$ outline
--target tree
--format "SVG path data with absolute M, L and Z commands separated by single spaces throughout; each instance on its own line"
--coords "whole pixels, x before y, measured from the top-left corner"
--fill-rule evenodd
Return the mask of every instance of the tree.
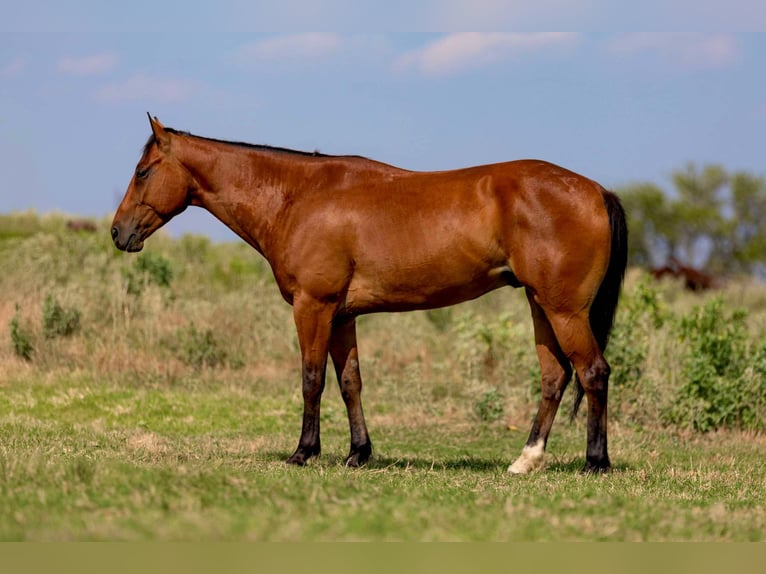
M 740 271 L 753 272 L 766 264 L 766 179 L 743 172 L 738 172 L 731 178 L 731 192 L 732 198 L 731 205 L 733 214 L 729 236 L 729 240 L 731 244 L 730 252 L 721 253 L 724 257 L 728 256 L 736 262 Z
M 619 190 L 627 215 L 631 238 L 628 258 L 633 265 L 656 267 L 673 258 L 690 266 L 703 267 L 716 273 L 763 273 L 766 268 L 766 180 L 743 171 L 729 175 L 720 165 L 708 165 L 700 169 L 689 163 L 684 169 L 673 172 L 674 194 L 668 194 L 655 184 L 649 183 L 635 184 Z
M 633 265 L 644 266 L 657 266 L 663 262 L 673 250 L 672 239 L 672 216 L 669 203 L 665 195 L 659 187 L 651 183 L 631 185 L 619 191 L 626 213 L 630 237 L 628 251 L 629 260 Z
M 722 195 L 728 182 L 728 177 L 724 169 L 717 165 L 709 165 L 700 170 L 690 163 L 685 169 L 676 171 L 672 175 L 678 197 L 672 204 L 673 217 L 676 236 L 675 251 L 672 255 L 692 266 L 701 267 L 705 266 L 709 267 L 718 261 L 710 261 L 710 253 L 714 245 L 719 244 L 725 235 L 724 217 L 722 213 L 724 202 Z

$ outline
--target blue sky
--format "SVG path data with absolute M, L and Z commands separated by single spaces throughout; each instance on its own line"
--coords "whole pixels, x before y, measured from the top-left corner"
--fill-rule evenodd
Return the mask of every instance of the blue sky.
M 611 187 L 648 180 L 669 188 L 669 173 L 689 162 L 714 162 L 766 176 L 766 33 L 715 31 L 716 18 L 686 21 L 696 32 L 405 32 L 246 32 L 247 22 L 262 18 L 286 27 L 287 7 L 304 6 L 298 27 L 328 27 L 340 3 L 329 2 L 330 11 L 312 12 L 311 3 L 291 1 L 270 12 L 259 3 L 231 2 L 196 11 L 188 26 L 176 23 L 172 5 L 138 2 L 120 14 L 111 11 L 107 2 L 35 3 L 9 9 L 0 29 L 0 212 L 29 209 L 102 217 L 114 211 L 124 191 L 148 133 L 147 110 L 169 126 L 206 136 L 342 154 L 359 154 L 412 169 L 435 170 L 528 157 L 554 161 Z M 405 21 L 397 12 L 411 16 L 413 27 L 450 29 L 463 24 L 478 29 L 506 21 L 532 28 L 542 16 L 538 3 L 516 2 L 512 11 L 496 0 L 475 0 L 461 18 L 457 2 L 402 3 L 393 1 L 379 25 Z M 173 234 L 191 231 L 219 238 L 233 237 L 220 224 L 198 210 L 188 210 L 169 226 Z M 553 0 L 561 11 L 604 19 L 595 1 Z M 729 27 L 745 29 L 763 22 L 766 11 L 757 4 L 752 22 L 742 16 Z M 337 29 L 361 30 L 346 12 Z

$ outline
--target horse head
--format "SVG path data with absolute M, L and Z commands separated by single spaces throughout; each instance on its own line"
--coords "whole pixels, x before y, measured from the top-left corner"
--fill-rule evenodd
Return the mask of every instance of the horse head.
M 118 249 L 133 252 L 142 250 L 144 242 L 150 235 L 182 211 L 189 205 L 191 193 L 195 187 L 195 180 L 191 174 L 173 153 L 175 131 L 165 128 L 156 118 L 149 117 L 152 133 L 146 144 L 131 181 L 114 217 L 111 230 L 112 239 Z

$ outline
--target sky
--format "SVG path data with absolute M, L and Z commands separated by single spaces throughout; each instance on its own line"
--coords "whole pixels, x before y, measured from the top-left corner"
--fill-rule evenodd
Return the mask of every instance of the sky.
M 149 133 L 147 111 L 169 126 L 205 136 L 335 154 L 358 154 L 414 170 L 439 170 L 523 158 L 538 158 L 558 163 L 612 188 L 650 181 L 670 190 L 670 173 L 687 165 L 713 163 L 766 176 L 766 35 L 766 2 L 732 0 L 725 14 L 703 13 L 708 2 L 646 0 L 640 6 L 595 0 L 393 2 L 364 12 L 365 3 L 286 1 L 277 3 L 225 1 L 184 9 L 184 22 L 178 21 L 180 3 L 137 0 L 126 5 L 92 1 L 12 3 L 0 0 L 0 213 L 29 209 L 101 218 L 115 212 Z M 170 234 L 199 233 L 218 240 L 235 237 L 200 209 L 189 209 L 168 225 Z M 653 29 L 663 5 L 663 26 L 693 31 L 632 32 L 635 27 Z M 609 32 L 532 32 L 545 25 L 558 29 L 605 29 Z M 448 31 L 410 32 L 364 31 L 380 27 Z M 462 31 L 513 27 L 518 32 Z M 269 27 L 287 32 L 249 31 Z M 311 27 L 339 32 L 308 32 Z

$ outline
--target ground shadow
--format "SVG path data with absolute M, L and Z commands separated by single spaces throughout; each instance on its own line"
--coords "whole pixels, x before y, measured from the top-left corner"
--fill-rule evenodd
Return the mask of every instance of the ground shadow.
M 487 473 L 505 472 L 510 464 L 509 460 L 497 457 L 491 458 L 464 456 L 448 458 L 403 457 L 375 456 L 362 468 L 366 470 L 375 470 L 396 469 L 403 470 L 410 469 L 423 471 L 428 470 L 453 471 L 466 470 Z M 582 471 L 585 459 L 577 458 L 548 462 L 542 472 L 549 472 L 567 474 L 576 474 Z M 309 460 L 309 465 L 320 464 L 324 466 L 345 466 L 345 457 L 334 454 L 323 455 L 319 459 Z M 292 453 L 287 451 L 270 451 L 262 453 L 266 462 L 285 462 Z M 612 466 L 612 472 L 630 472 L 636 470 L 632 466 L 618 462 Z
M 451 458 L 397 457 L 373 456 L 371 460 L 361 468 L 367 470 L 402 469 L 425 470 L 468 470 L 480 472 L 504 471 L 508 465 L 508 461 L 498 458 L 482 458 L 466 456 Z M 319 459 L 309 461 L 309 465 L 318 463 L 327 466 L 345 466 L 345 456 L 330 454 L 322 454 Z M 263 453 L 263 459 L 267 462 L 284 462 L 292 454 L 286 451 L 269 451 Z
M 567 461 L 561 461 L 549 462 L 544 469 L 551 472 L 570 473 L 576 473 L 582 471 L 585 464 L 584 459 L 574 458 Z M 629 465 L 622 463 L 613 463 L 612 466 L 611 471 L 618 472 L 626 472 L 636 470 Z

